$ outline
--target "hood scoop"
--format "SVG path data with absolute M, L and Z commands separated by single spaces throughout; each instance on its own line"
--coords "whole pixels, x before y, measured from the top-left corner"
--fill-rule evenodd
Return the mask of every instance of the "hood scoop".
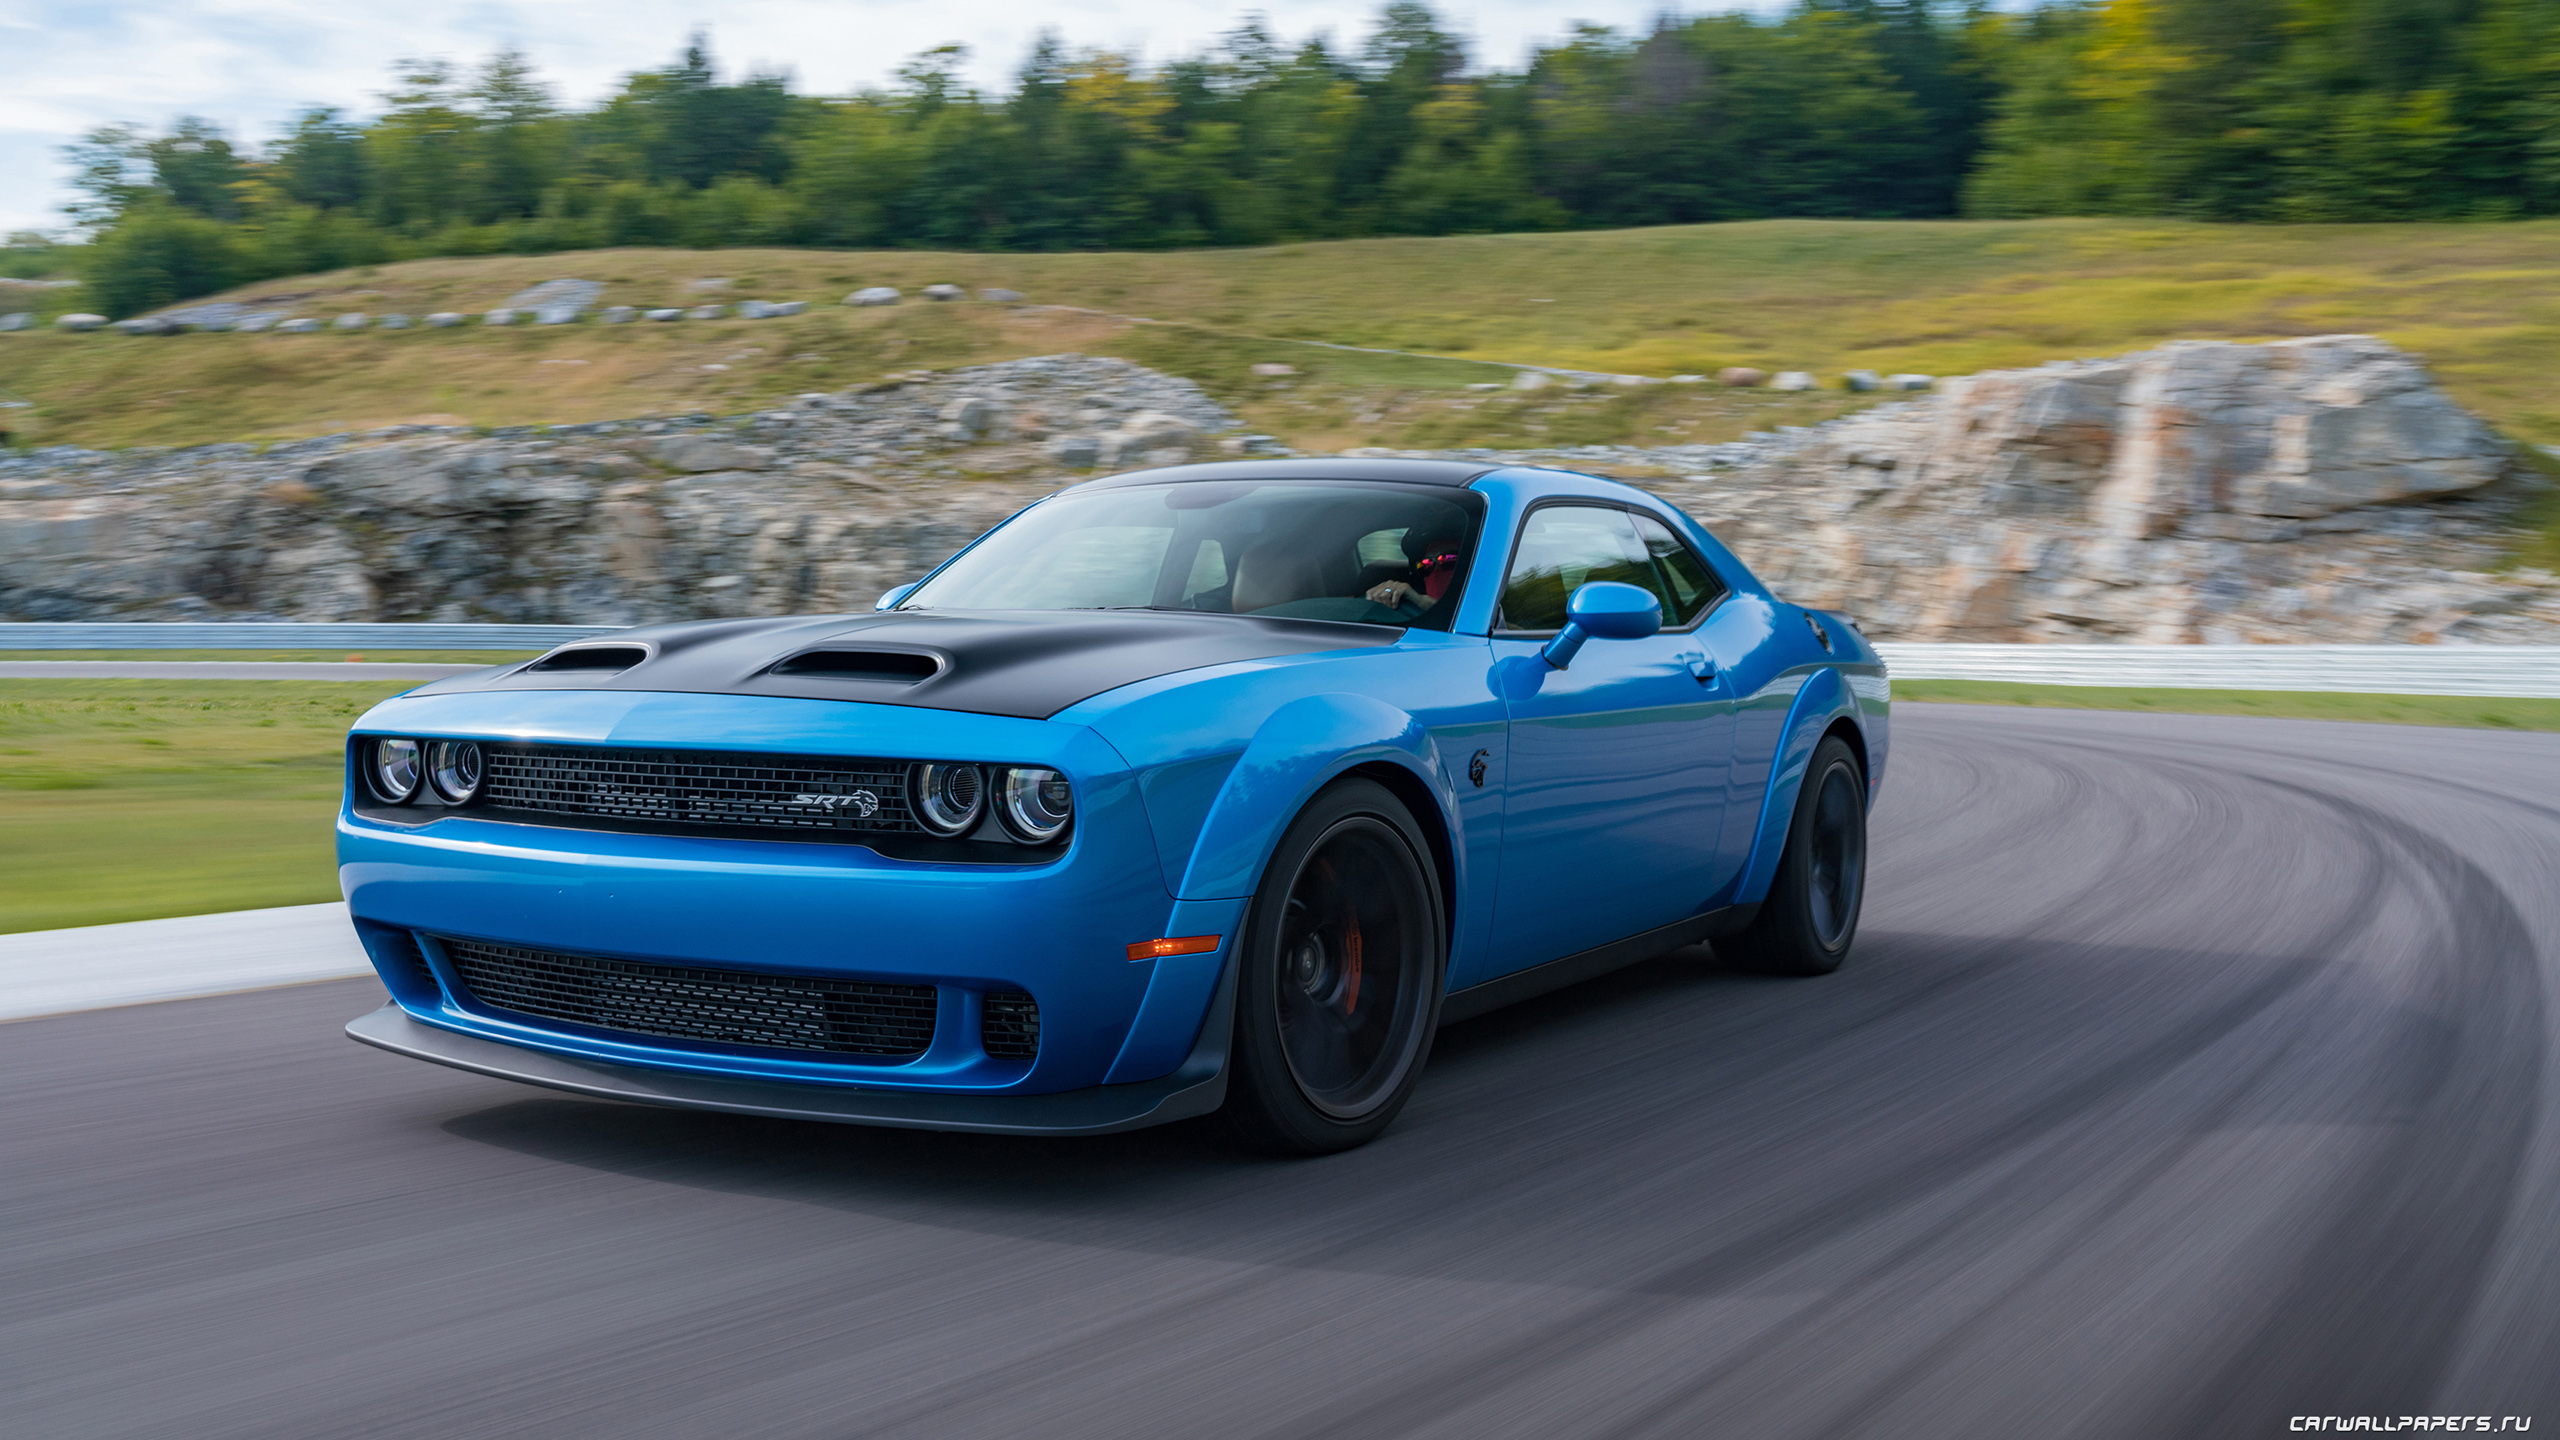
M 802 652 L 773 665 L 767 672 L 774 675 L 866 681 L 910 685 L 929 679 L 941 672 L 943 665 L 934 655 L 918 652 L 841 648 L 823 648 Z
M 607 644 L 566 647 L 548 654 L 523 667 L 523 672 L 544 673 L 583 672 L 588 673 L 614 673 L 629 669 L 648 659 L 650 652 L 646 646 L 627 644 Z

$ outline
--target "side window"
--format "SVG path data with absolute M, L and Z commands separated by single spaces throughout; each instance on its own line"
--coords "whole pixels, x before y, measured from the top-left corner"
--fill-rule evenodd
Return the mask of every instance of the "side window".
M 1664 627 L 1677 628 L 1697 619 L 1727 588 L 1667 526 L 1652 517 L 1639 514 L 1632 518 L 1661 580 L 1652 587 L 1663 600 Z
M 1553 505 L 1534 510 L 1524 523 L 1503 594 L 1501 623 L 1505 629 L 1552 632 L 1565 624 L 1568 598 L 1580 586 L 1597 580 L 1630 583 L 1662 595 L 1653 560 L 1625 511 L 1597 506 Z

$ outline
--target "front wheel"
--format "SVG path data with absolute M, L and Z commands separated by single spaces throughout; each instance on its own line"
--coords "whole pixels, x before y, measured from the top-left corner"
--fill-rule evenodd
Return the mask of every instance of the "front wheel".
M 1350 777 L 1324 790 L 1285 832 L 1250 906 L 1242 941 L 1227 1121 L 1250 1146 L 1279 1154 L 1322 1154 L 1358 1146 L 1381 1134 L 1407 1101 L 1421 1073 L 1436 1024 L 1445 973 L 1446 940 L 1438 881 L 1423 836 L 1403 804 L 1374 781 Z
M 1866 857 L 1865 781 L 1853 750 L 1835 734 L 1819 742 L 1806 773 L 1778 869 L 1767 898 L 1749 926 L 1738 935 L 1716 942 L 1717 951 L 1728 960 L 1765 973 L 1807 976 L 1831 973 L 1843 962 L 1854 938 L 1862 904 Z

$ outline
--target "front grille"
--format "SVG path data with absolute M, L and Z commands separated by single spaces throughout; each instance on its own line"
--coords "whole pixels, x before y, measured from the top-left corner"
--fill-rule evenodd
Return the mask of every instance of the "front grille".
M 450 938 L 440 941 L 454 970 L 479 1002 L 491 1008 L 622 1032 L 756 1047 L 867 1056 L 913 1056 L 927 1050 L 934 1034 L 938 996 L 934 987 L 655 965 Z
M 505 745 L 485 747 L 486 769 L 480 804 L 514 813 L 505 818 L 561 823 L 586 818 L 677 828 L 742 828 L 821 835 L 832 833 L 923 833 L 908 805 L 907 762 L 812 756 L 775 756 L 730 752 Z
M 1033 1058 L 1038 1051 L 1040 1020 L 1037 1003 L 1029 994 L 1017 991 L 988 993 L 985 998 L 981 1025 L 983 1050 L 992 1058 Z

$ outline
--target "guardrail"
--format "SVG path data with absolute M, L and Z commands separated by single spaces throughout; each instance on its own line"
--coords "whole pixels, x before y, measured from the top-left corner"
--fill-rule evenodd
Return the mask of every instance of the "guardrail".
M 231 649 L 281 649 L 359 652 L 370 650 L 544 650 L 566 642 L 609 633 L 624 627 L 519 624 L 174 622 L 156 623 L 37 622 L 0 624 L 0 650 Z
M 2095 686 L 2315 691 L 2560 698 L 2560 646 L 2235 645 L 2065 645 L 1878 642 L 1895 679 L 1950 679 Z M 229 649 L 299 649 L 354 653 L 401 650 L 534 650 L 616 631 L 615 626 L 356 623 L 0 623 L 0 650 Z
M 1897 680 L 1946 679 L 2111 687 L 2307 691 L 2546 698 L 2560 698 L 2560 646 L 2268 645 L 2061 645 L 1876 642 Z

